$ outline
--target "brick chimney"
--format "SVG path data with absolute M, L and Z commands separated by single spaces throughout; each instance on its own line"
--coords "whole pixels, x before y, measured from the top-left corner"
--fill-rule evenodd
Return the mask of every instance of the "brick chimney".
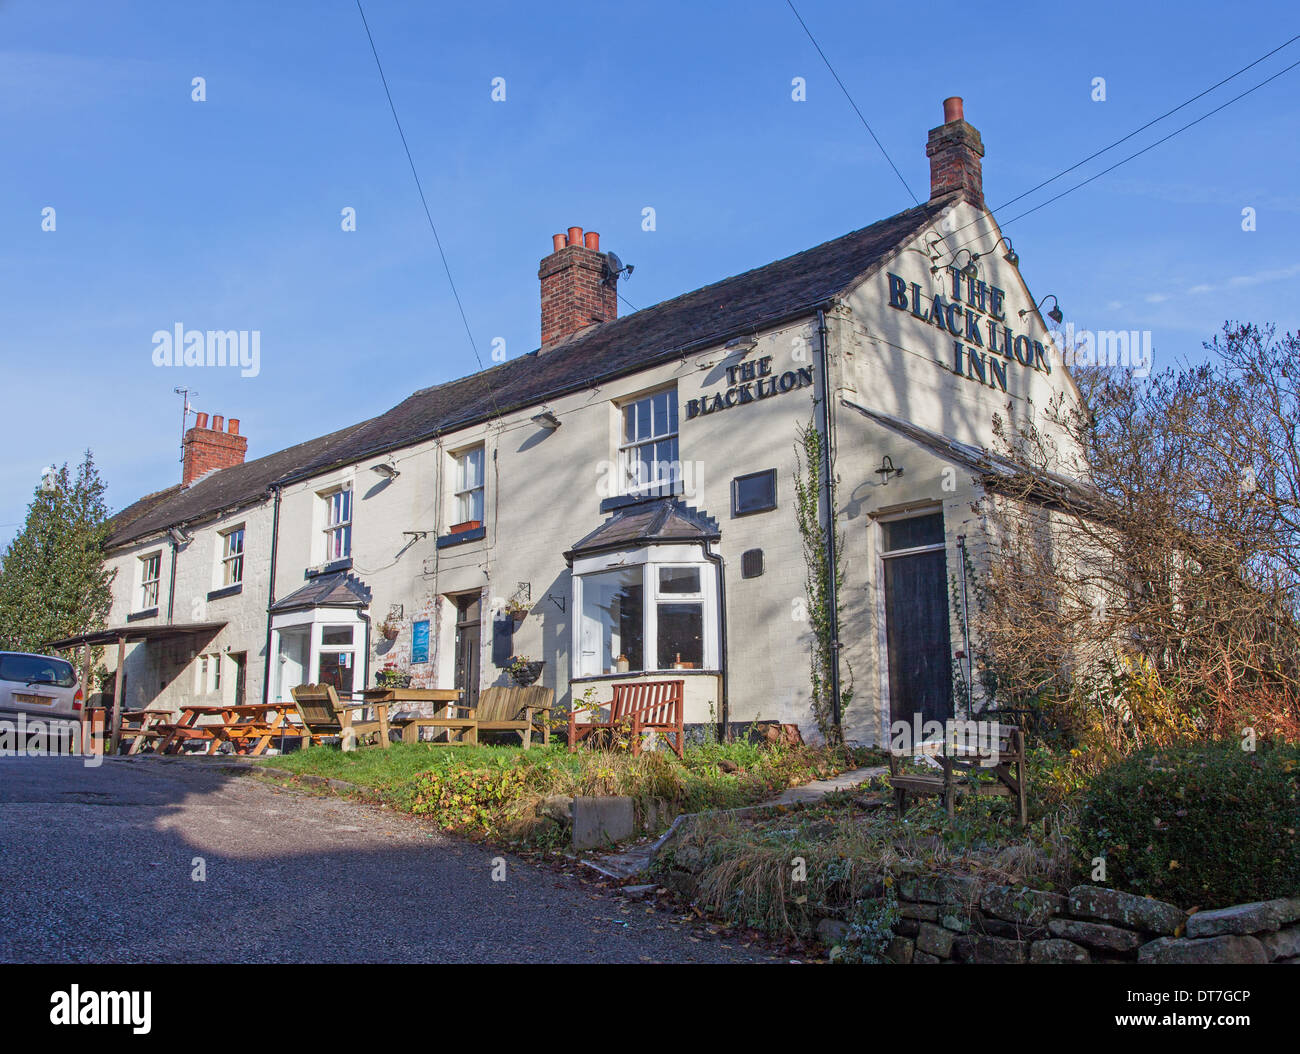
M 931 178 L 931 201 L 959 190 L 970 203 L 984 209 L 982 185 L 982 160 L 984 149 L 980 133 L 963 118 L 963 100 L 959 97 L 951 97 L 944 100 L 944 124 L 930 131 L 926 151 L 930 160 Z
M 206 473 L 239 465 L 244 462 L 248 441 L 246 437 L 239 434 L 239 420 L 231 418 L 227 424 L 221 415 L 213 415 L 212 426 L 208 428 L 208 413 L 196 413 L 195 425 L 185 433 L 183 443 L 183 487 L 188 487 Z
M 617 295 L 614 286 L 605 284 L 606 259 L 599 249 L 599 234 L 571 226 L 566 234 L 553 235 L 553 253 L 540 261 L 539 276 L 541 287 L 541 345 L 543 351 L 567 337 L 596 323 L 617 318 Z

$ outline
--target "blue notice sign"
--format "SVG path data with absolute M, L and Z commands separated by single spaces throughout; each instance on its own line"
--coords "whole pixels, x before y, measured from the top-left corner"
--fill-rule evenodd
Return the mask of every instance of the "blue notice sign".
M 412 642 L 411 663 L 427 663 L 429 659 L 429 646 L 430 624 L 429 620 L 421 620 L 413 623 L 412 632 Z

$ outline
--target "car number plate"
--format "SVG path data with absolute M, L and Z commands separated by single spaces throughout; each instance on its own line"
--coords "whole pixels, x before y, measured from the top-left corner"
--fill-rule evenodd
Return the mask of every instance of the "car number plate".
M 14 692 L 13 698 L 16 702 L 31 705 L 51 705 L 55 702 L 54 698 L 35 694 Z

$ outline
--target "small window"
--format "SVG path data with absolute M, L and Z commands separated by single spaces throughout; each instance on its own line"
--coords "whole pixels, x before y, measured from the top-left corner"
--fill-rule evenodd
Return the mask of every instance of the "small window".
M 324 533 L 325 543 L 324 558 L 326 562 L 348 558 L 351 553 L 352 505 L 352 491 L 349 486 L 329 492 L 322 496 L 325 506 L 325 524 Z
M 699 595 L 701 591 L 700 578 L 700 569 L 696 567 L 660 567 L 659 572 L 659 594 L 684 594 Z
M 244 557 L 244 528 L 242 525 L 222 534 L 222 588 L 242 584 Z
M 200 693 L 205 693 L 208 691 L 209 673 L 209 656 L 205 654 L 200 656 L 198 675 L 198 683 L 197 688 Z
M 350 647 L 353 642 L 353 627 L 346 625 L 341 626 L 325 626 L 322 631 L 321 646 L 326 647 L 335 646 Z
M 484 477 L 485 451 L 483 446 L 478 446 L 456 455 L 456 489 L 454 495 L 453 523 L 483 523 L 485 507 L 484 496 Z
M 212 673 L 211 688 L 213 692 L 220 692 L 222 681 L 222 657 L 219 653 L 212 655 Z
M 777 493 L 776 470 L 771 469 L 733 478 L 732 494 L 733 498 L 733 516 L 740 516 L 771 510 L 777 508 Z
M 154 553 L 141 558 L 141 576 L 140 611 L 158 607 L 161 560 L 161 553 Z
M 899 519 L 882 522 L 884 550 L 888 552 L 934 546 L 942 546 L 944 542 L 944 530 L 942 513 L 935 513 Z

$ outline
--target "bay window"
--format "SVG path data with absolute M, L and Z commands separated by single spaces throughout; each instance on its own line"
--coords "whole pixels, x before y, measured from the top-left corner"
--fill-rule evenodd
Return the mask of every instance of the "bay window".
M 720 615 L 717 608 L 715 565 L 705 561 L 697 546 L 663 546 L 576 561 L 573 582 L 575 611 L 573 677 L 593 677 L 625 672 L 631 673 L 690 669 L 717 670 Z

